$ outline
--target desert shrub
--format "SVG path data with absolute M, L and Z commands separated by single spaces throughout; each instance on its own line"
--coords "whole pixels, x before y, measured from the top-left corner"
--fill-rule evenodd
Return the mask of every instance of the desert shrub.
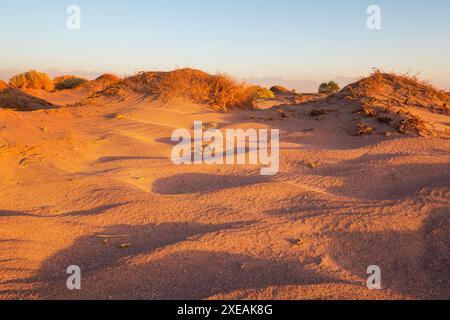
M 369 117 L 373 117 L 377 115 L 377 113 L 375 109 L 369 105 L 367 104 L 363 104 L 361 108 L 361 113 Z
M 209 85 L 210 89 L 208 103 L 217 107 L 226 112 L 228 108 L 249 106 L 253 106 L 253 102 L 255 99 L 254 93 L 251 89 L 251 87 L 238 83 L 234 80 L 224 75 L 220 75 L 211 77 Z
M 420 105 L 426 107 L 430 107 L 436 104 L 441 106 L 447 99 L 445 94 L 436 89 L 426 81 L 420 79 L 418 75 L 413 76 L 406 74 L 401 75 L 393 73 L 385 73 L 378 69 L 374 69 L 370 76 L 347 86 L 338 95 L 341 97 L 351 97 L 357 99 L 364 99 L 382 96 L 388 97 L 390 101 L 394 102 L 398 105 L 407 104 Z
M 270 88 L 270 92 L 271 91 L 276 95 L 282 95 L 290 94 L 294 93 L 290 90 L 282 86 L 277 85 Z
M 362 123 L 358 123 L 356 129 L 356 135 L 360 136 L 364 136 L 372 134 L 374 130 L 374 128 L 369 126 L 368 124 L 364 123 L 360 122 Z
M 377 120 L 377 121 L 381 123 L 389 124 L 394 120 L 391 117 L 387 116 L 380 116 L 382 117 L 378 117 Z
M 39 72 L 34 70 L 30 70 L 30 71 L 14 76 L 10 79 L 9 84 L 13 87 L 24 89 L 43 89 L 47 91 L 51 91 L 54 89 L 54 85 L 52 81 L 47 74 Z
M 330 94 L 338 92 L 340 89 L 339 85 L 335 82 L 333 81 L 331 81 L 327 83 L 322 83 L 319 87 L 319 88 L 318 92 L 321 94 Z
M 122 83 L 134 90 L 146 93 L 166 102 L 178 97 L 186 98 L 201 104 L 207 104 L 215 108 L 225 111 L 231 108 L 253 106 L 253 102 L 256 98 L 252 87 L 237 82 L 233 79 L 225 75 L 211 75 L 197 70 L 189 69 L 181 69 L 170 72 L 141 72 L 132 77 L 125 79 Z
M 258 99 L 270 99 L 275 97 L 275 96 L 274 92 L 267 88 L 261 87 L 259 86 L 255 86 L 251 88 L 254 90 L 255 97 Z
M 65 76 L 56 77 L 53 82 L 56 90 L 61 90 L 72 89 L 77 87 L 86 82 L 88 81 L 85 79 L 70 75 L 63 75 Z
M 428 123 L 423 119 L 417 116 L 411 116 L 401 121 L 397 124 L 397 128 L 399 133 L 404 134 L 408 133 L 421 134 L 426 133 L 430 131 L 428 128 Z

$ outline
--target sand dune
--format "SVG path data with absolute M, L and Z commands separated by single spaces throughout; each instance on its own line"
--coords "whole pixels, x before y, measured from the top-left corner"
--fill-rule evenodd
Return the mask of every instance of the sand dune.
M 29 111 L 41 109 L 50 109 L 54 107 L 52 103 L 49 102 L 32 95 L 19 89 L 10 87 L 4 83 L 0 83 L 0 107 L 6 109 L 14 109 L 20 111 Z
M 34 96 L 50 102 L 56 105 L 61 106 L 66 106 L 70 105 L 75 104 L 87 98 L 96 92 L 104 90 L 120 80 L 120 78 L 114 75 L 110 74 L 104 74 L 94 80 L 83 83 L 75 88 L 49 92 L 44 90 L 28 89 L 27 88 L 26 92 Z
M 169 101 L 156 100 L 136 78 L 121 80 L 87 96 L 79 90 L 54 93 L 33 92 L 37 97 L 61 106 L 83 100 L 83 105 L 29 112 L 0 109 L 0 298 L 51 299 L 179 299 L 398 299 L 449 298 L 448 275 L 449 266 L 450 158 L 450 118 L 445 109 L 447 101 L 441 94 L 404 79 L 380 74 L 359 82 L 324 100 L 288 105 L 283 99 L 266 109 L 241 109 L 228 112 L 216 111 L 209 105 L 177 98 Z M 191 128 L 195 120 L 217 124 L 220 130 L 231 128 L 280 128 L 280 174 L 264 178 L 256 165 L 176 166 L 169 160 L 173 144 L 169 138 L 175 128 Z M 379 265 L 383 273 L 383 291 L 366 289 L 366 270 L 369 265 Z M 66 290 L 66 268 L 73 264 L 82 266 L 82 291 Z M 422 118 L 409 129 L 403 131 L 402 120 Z M 357 135 L 362 121 L 373 130 Z M 393 117 L 392 121 L 379 121 L 384 117 Z

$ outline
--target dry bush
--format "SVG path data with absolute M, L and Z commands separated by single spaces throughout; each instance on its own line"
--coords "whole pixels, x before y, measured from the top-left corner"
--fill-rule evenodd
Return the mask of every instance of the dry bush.
M 382 117 L 378 117 L 377 120 L 377 121 L 381 123 L 389 124 L 394 120 L 390 117 L 386 116 L 380 116 Z
M 356 133 L 356 135 L 360 136 L 364 136 L 372 134 L 374 130 L 374 128 L 369 126 L 368 124 L 362 122 L 357 124 Z
M 210 105 L 214 108 L 226 111 L 231 108 L 244 107 L 253 107 L 253 103 L 256 98 L 254 89 L 242 83 L 238 83 L 231 78 L 225 75 L 211 75 L 197 70 L 189 69 L 182 69 L 169 72 L 141 72 L 134 76 L 124 80 L 124 84 L 133 90 L 151 95 L 158 99 L 168 102 L 178 97 L 187 98 L 197 103 Z
M 413 76 L 406 74 L 401 75 L 393 73 L 386 73 L 379 70 L 375 69 L 373 73 L 369 76 L 345 87 L 336 97 L 362 100 L 366 100 L 372 98 L 377 98 L 394 102 L 397 105 L 407 105 L 423 107 L 428 109 L 433 112 L 437 111 L 442 113 L 445 105 L 448 101 L 448 97 L 446 93 L 435 88 L 426 81 L 422 80 L 416 75 Z
M 361 112 L 365 115 L 369 117 L 373 117 L 377 115 L 377 113 L 375 109 L 369 105 L 365 103 L 364 102 L 361 108 Z
M 397 125 L 398 132 L 402 134 L 410 133 L 417 134 L 421 135 L 425 133 L 429 133 L 430 131 L 428 127 L 428 123 L 426 121 L 419 117 L 415 116 L 412 116 L 400 121 Z
M 278 86 L 278 85 L 270 88 L 270 92 L 271 91 L 276 95 L 291 95 L 296 93 L 282 86 Z
M 433 120 L 429 123 L 417 116 L 419 109 L 425 109 L 429 112 L 450 115 L 450 101 L 446 92 L 436 89 L 427 82 L 420 79 L 417 75 L 413 76 L 406 74 L 401 75 L 393 73 L 385 73 L 375 68 L 373 73 L 368 77 L 349 85 L 332 97 L 328 97 L 325 101 L 329 103 L 336 103 L 340 100 L 348 100 L 344 105 L 354 106 L 358 108 L 355 113 L 365 115 L 369 117 L 375 117 L 379 123 L 389 124 L 393 129 L 400 133 L 412 133 L 420 135 L 432 134 L 436 133 L 437 127 L 433 125 Z M 357 128 L 360 133 L 366 134 L 365 126 Z
M 450 108 L 448 104 L 449 103 L 444 103 L 442 107 L 443 113 L 443 114 L 448 115 L 450 115 Z
M 271 99 L 275 98 L 275 94 L 270 89 L 258 86 L 253 86 L 249 89 L 254 91 L 255 97 L 257 99 Z
M 47 91 L 51 91 L 54 90 L 54 85 L 52 81 L 47 74 L 39 72 L 34 70 L 30 70 L 30 71 L 14 76 L 10 79 L 9 84 L 14 87 L 21 89 L 43 89 Z
M 85 79 L 81 78 L 71 75 L 65 75 L 63 76 L 57 77 L 53 80 L 54 84 L 56 90 L 61 90 L 72 89 L 77 87 L 88 81 Z
M 210 96 L 208 104 L 218 106 L 221 110 L 226 111 L 230 108 L 243 107 L 253 107 L 253 103 L 255 99 L 255 95 L 251 88 L 243 84 L 239 84 L 234 80 L 226 76 L 220 75 L 218 76 L 214 76 L 210 81 Z

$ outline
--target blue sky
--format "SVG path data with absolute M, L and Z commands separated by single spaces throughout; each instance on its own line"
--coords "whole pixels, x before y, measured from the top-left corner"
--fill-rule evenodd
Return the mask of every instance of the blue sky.
M 365 75 L 374 67 L 402 72 L 417 73 L 441 87 L 450 88 L 450 0 L 324 0 L 320 1 L 284 0 L 273 1 L 257 0 L 134 0 L 127 1 L 83 0 L 60 1 L 53 0 L 1 0 L 0 21 L 0 69 L 41 69 L 103 71 L 131 74 L 138 70 L 168 70 L 178 67 L 194 67 L 210 72 L 225 72 L 240 78 L 280 77 L 286 79 L 328 80 L 339 76 L 352 77 Z M 380 5 L 382 16 L 382 31 L 373 31 L 366 29 L 366 8 L 372 4 Z M 71 3 L 81 7 L 81 31 L 71 31 L 66 28 L 67 8 Z

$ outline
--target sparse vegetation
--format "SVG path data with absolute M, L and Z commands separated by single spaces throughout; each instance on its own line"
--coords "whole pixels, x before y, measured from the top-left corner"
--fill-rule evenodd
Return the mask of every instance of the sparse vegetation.
M 65 75 L 63 76 L 57 77 L 53 80 L 54 84 L 56 90 L 61 90 L 72 89 L 77 87 L 88 81 L 85 79 L 81 78 L 71 75 Z
M 282 86 L 274 86 L 270 88 L 270 92 L 271 90 L 274 94 L 275 95 L 295 95 L 295 92 L 286 88 Z
M 170 72 L 142 72 L 133 77 L 127 78 L 123 82 L 118 84 L 118 86 L 125 86 L 139 92 L 143 92 L 153 96 L 158 99 L 168 102 L 178 97 L 185 98 L 201 104 L 206 104 L 218 110 L 226 111 L 231 108 L 246 107 L 252 107 L 256 98 L 254 88 L 243 83 L 238 83 L 233 79 L 225 75 L 211 75 L 197 70 L 189 69 L 181 69 Z
M 335 103 L 340 100 L 346 100 L 344 104 L 357 107 L 357 115 L 364 115 L 370 117 L 375 117 L 378 122 L 390 125 L 396 131 L 400 133 L 414 133 L 420 135 L 429 134 L 441 130 L 440 126 L 433 126 L 423 119 L 417 116 L 422 114 L 424 110 L 418 110 L 423 109 L 432 113 L 450 114 L 448 107 L 450 103 L 448 99 L 448 95 L 443 91 L 438 90 L 425 81 L 419 79 L 417 75 L 413 76 L 407 75 L 400 75 L 393 73 L 385 73 L 375 68 L 373 73 L 368 77 L 349 85 L 338 93 L 325 99 L 327 103 Z M 364 133 L 364 129 L 359 131 Z
M 322 83 L 319 87 L 319 88 L 318 92 L 321 94 L 332 94 L 338 92 L 340 89 L 339 85 L 335 82 L 333 81 L 331 81 L 327 83 Z
M 126 117 L 122 114 L 118 113 L 114 114 L 113 114 L 112 118 L 113 116 L 114 119 L 121 120 L 125 118 Z
M 412 117 L 403 120 L 399 122 L 397 126 L 398 132 L 402 134 L 411 133 L 418 134 L 420 135 L 424 133 L 429 132 L 427 122 L 421 118 L 416 116 L 410 116 Z
M 308 114 L 312 117 L 319 117 L 319 116 L 327 114 L 330 111 L 323 109 L 314 109 Z
M 363 103 L 361 112 L 365 115 L 369 117 L 373 117 L 377 115 L 377 113 L 374 108 L 367 104 L 364 104 Z
M 255 97 L 258 99 L 270 99 L 275 98 L 275 94 L 270 89 L 258 86 L 253 86 L 252 88 L 255 92 Z
M 372 134 L 374 130 L 374 128 L 369 126 L 368 124 L 362 122 L 357 124 L 356 133 L 356 135 L 360 136 L 364 136 Z
M 348 97 L 354 99 L 358 99 L 362 102 L 369 100 L 384 100 L 384 104 L 390 104 L 400 106 L 406 105 L 423 107 L 428 109 L 433 112 L 437 111 L 441 112 L 449 97 L 443 92 L 438 90 L 425 81 L 419 79 L 418 75 L 412 76 L 406 74 L 402 75 L 391 73 L 384 73 L 378 69 L 374 69 L 374 72 L 368 77 L 347 86 L 338 94 L 338 98 L 344 98 Z
M 393 120 L 393 119 L 387 116 L 381 116 L 383 117 L 378 117 L 377 120 L 378 122 L 383 123 L 390 124 Z
M 443 107 L 442 105 L 443 114 L 448 115 L 450 115 L 450 107 L 449 107 L 447 102 L 444 102 Z
M 10 79 L 9 84 L 10 86 L 21 89 L 43 89 L 47 91 L 51 91 L 54 90 L 54 85 L 52 81 L 47 74 L 39 72 L 34 70 L 30 70 L 30 71 L 14 76 Z

